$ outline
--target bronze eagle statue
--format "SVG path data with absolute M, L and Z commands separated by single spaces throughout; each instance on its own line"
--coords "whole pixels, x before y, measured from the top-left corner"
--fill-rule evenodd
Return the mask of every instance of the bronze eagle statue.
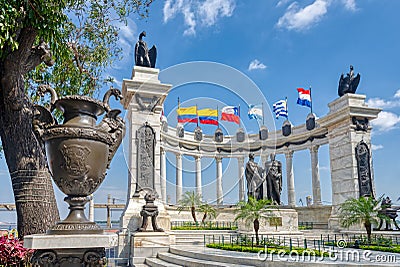
M 350 72 L 348 72 L 345 78 L 343 72 L 342 74 L 339 81 L 338 94 L 340 97 L 348 93 L 355 93 L 360 81 L 360 75 L 358 72 L 357 76 L 354 76 L 354 69 L 352 65 L 350 65 Z
M 146 32 L 144 31 L 139 35 L 139 39 L 135 46 L 134 56 L 135 58 L 135 65 L 138 66 L 148 67 L 155 68 L 156 59 L 157 55 L 157 50 L 155 46 L 153 45 L 151 49 L 149 50 L 147 46 L 147 44 L 143 39 L 143 37 L 146 37 Z

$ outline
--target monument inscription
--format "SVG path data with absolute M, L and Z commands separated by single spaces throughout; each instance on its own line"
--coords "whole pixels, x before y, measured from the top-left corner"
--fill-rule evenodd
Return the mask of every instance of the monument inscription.
M 373 196 L 372 184 L 371 177 L 370 154 L 368 147 L 368 146 L 364 141 L 360 141 L 362 142 L 358 143 L 355 149 L 357 162 L 358 178 L 359 183 L 360 197 L 363 196 Z
M 138 129 L 137 134 L 138 147 L 137 150 L 137 162 L 138 166 L 137 181 L 137 186 L 136 191 L 138 192 L 143 189 L 148 189 L 153 190 L 154 188 L 155 173 L 154 168 L 155 140 L 155 132 L 151 126 L 146 123 L 145 125 Z

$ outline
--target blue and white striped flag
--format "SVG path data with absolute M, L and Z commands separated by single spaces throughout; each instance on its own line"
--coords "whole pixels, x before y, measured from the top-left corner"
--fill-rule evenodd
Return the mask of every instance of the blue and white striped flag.
M 257 119 L 262 120 L 263 118 L 263 112 L 262 105 L 249 105 L 249 109 L 248 114 L 249 119 Z
M 279 100 L 273 104 L 273 110 L 276 116 L 276 120 L 280 116 L 287 118 L 288 118 L 287 103 L 287 101 L 285 100 Z

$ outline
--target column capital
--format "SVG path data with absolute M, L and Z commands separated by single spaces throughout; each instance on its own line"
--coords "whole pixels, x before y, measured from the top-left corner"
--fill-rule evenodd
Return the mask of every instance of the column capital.
M 294 153 L 294 151 L 292 150 L 286 150 L 284 153 L 286 158 L 292 158 Z
M 244 162 L 244 156 L 243 157 L 239 157 L 237 158 L 239 165 L 241 163 L 243 166 Z
M 318 145 L 311 145 L 309 148 L 310 152 L 313 153 L 317 153 L 319 149 L 320 146 Z
M 215 159 L 217 163 L 221 162 L 222 161 L 222 157 L 220 156 L 216 156 Z
M 202 156 L 200 155 L 196 155 L 194 156 L 193 156 L 196 161 L 197 161 L 201 160 Z
M 178 157 L 178 159 L 182 158 L 182 153 L 180 152 L 174 152 L 174 153 L 177 159 Z

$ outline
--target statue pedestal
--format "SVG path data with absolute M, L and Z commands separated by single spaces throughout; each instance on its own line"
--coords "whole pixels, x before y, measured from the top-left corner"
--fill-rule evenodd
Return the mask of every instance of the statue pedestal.
M 303 233 L 298 230 L 298 216 L 297 211 L 293 209 L 283 208 L 279 208 L 279 210 L 275 209 L 270 209 L 270 212 L 266 213 L 267 218 L 261 219 L 260 222 L 259 235 L 267 235 L 272 237 L 276 235 L 277 236 L 284 236 L 302 237 Z M 244 221 L 238 221 L 238 232 L 245 234 L 254 234 L 253 223 L 246 225 Z
M 105 248 L 116 246 L 118 238 L 117 234 L 81 234 L 59 235 L 51 235 L 43 234 L 24 236 L 24 247 L 36 250 L 31 260 L 32 264 L 36 263 L 40 266 L 53 266 L 70 267 L 93 266 L 103 266 L 106 264 L 105 253 Z
M 329 149 L 332 189 L 332 212 L 328 223 L 330 229 L 337 230 L 341 228 L 339 223 L 338 210 L 341 204 L 350 198 L 358 198 L 363 194 L 360 190 L 358 168 L 356 154 L 356 147 L 362 140 L 370 149 L 371 145 L 371 128 L 368 123 L 373 119 L 377 118 L 380 109 L 368 107 L 365 102 L 366 95 L 350 94 L 345 95 L 328 104 L 330 110 L 328 115 L 319 120 L 320 126 L 328 128 Z M 369 162 L 370 168 L 369 172 L 371 181 L 372 193 L 374 196 L 374 181 L 371 154 Z M 371 153 L 371 148 L 368 152 Z
M 170 218 L 162 200 L 167 198 L 163 195 L 162 185 L 161 181 L 166 178 L 160 176 L 161 164 L 160 158 L 161 154 L 160 148 L 161 128 L 160 119 L 164 101 L 172 85 L 161 83 L 158 78 L 159 70 L 154 68 L 140 67 L 134 66 L 131 79 L 124 79 L 122 87 L 123 101 L 123 105 L 127 112 L 127 134 L 129 145 L 128 166 L 129 170 L 128 183 L 128 191 L 127 204 L 120 218 L 119 253 L 119 257 L 127 257 L 129 249 L 127 248 L 129 240 L 129 233 L 135 232 L 142 225 L 142 218 L 140 214 L 145 204 L 144 195 L 150 191 L 156 191 L 159 196 L 154 203 L 158 208 L 159 214 L 157 217 L 157 225 L 168 232 L 171 228 Z M 152 230 L 150 224 L 148 230 Z

